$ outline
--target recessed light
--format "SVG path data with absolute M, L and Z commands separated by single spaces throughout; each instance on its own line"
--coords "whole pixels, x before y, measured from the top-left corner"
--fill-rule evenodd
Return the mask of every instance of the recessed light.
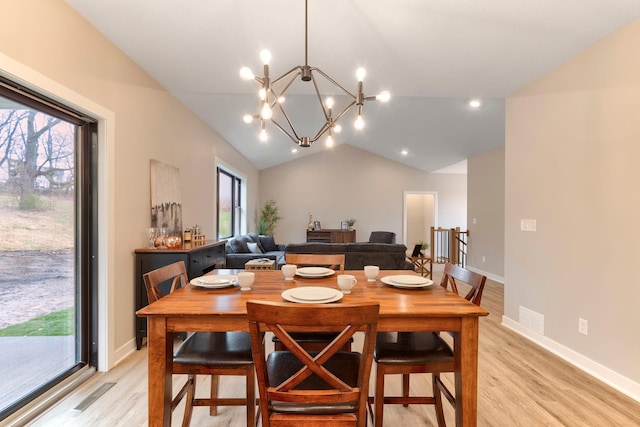
M 471 99 L 468 104 L 471 108 L 475 109 L 479 108 L 482 104 L 480 99 Z
M 296 154 L 298 150 L 297 148 L 293 148 L 291 151 L 291 153 L 295 154 L 295 152 Z
M 407 156 L 408 154 L 408 150 L 404 149 L 402 151 L 401 149 L 401 153 L 403 156 Z

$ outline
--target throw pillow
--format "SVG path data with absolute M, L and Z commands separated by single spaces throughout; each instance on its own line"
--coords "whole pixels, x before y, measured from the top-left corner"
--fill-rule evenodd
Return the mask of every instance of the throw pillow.
M 250 252 L 256 254 L 261 254 L 262 252 L 258 245 L 258 243 L 248 242 L 247 241 L 247 246 Z
M 247 243 L 242 240 L 237 238 L 235 238 L 228 241 L 227 245 L 232 249 L 233 253 L 247 253 L 249 252 L 248 248 L 246 244 Z
M 260 236 L 260 241 L 261 245 L 265 252 L 278 251 L 279 249 L 274 240 L 274 236 Z

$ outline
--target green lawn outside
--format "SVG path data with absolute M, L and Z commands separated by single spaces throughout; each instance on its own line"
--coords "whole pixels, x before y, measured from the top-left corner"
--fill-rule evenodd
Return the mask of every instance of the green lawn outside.
M 73 307 L 63 310 L 38 317 L 19 324 L 12 325 L 0 330 L 0 337 L 19 336 L 66 336 L 75 334 L 75 317 Z

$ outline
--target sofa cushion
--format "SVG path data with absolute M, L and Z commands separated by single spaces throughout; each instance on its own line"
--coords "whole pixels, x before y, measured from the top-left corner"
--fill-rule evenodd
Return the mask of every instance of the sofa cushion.
M 367 252 L 374 253 L 385 252 L 406 253 L 406 246 L 398 244 L 380 243 L 352 243 L 348 245 L 347 252 Z
M 247 245 L 250 252 L 254 254 L 261 254 L 263 253 L 258 243 L 254 242 L 247 242 Z
M 312 253 L 323 254 L 342 253 L 346 253 L 348 244 L 346 243 L 326 243 L 317 242 L 313 243 L 291 243 L 286 245 L 285 251 L 288 253 Z
M 264 253 L 265 252 L 279 251 L 279 249 L 275 241 L 273 236 L 259 236 L 259 241 L 262 247 Z
M 370 235 L 368 243 L 387 243 L 391 244 L 396 243 L 396 235 L 394 232 L 382 231 L 373 231 Z
M 227 246 L 228 246 L 232 253 L 249 253 L 249 250 L 247 244 L 246 239 L 244 239 L 244 236 L 239 236 L 237 237 L 232 239 L 227 242 Z

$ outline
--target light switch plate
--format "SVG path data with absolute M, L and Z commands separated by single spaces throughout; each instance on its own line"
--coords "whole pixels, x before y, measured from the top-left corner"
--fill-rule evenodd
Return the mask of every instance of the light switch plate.
M 534 232 L 536 231 L 536 220 L 534 219 L 521 219 L 521 231 L 525 231 Z

